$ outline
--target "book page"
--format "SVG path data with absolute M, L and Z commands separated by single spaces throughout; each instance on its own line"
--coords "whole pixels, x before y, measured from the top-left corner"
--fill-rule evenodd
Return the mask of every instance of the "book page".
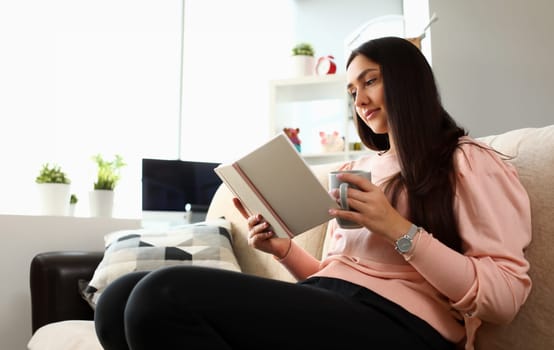
M 232 165 L 221 165 L 214 169 L 216 173 L 221 177 L 223 181 L 235 196 L 240 199 L 247 212 L 251 215 L 255 213 L 261 214 L 271 226 L 278 237 L 285 238 L 289 238 L 290 236 L 288 230 L 280 225 L 278 220 L 274 219 L 271 211 L 265 206 L 264 202 L 248 184 Z
M 254 185 L 261 195 L 271 204 L 272 208 L 287 225 L 291 232 L 296 235 L 301 233 L 333 218 L 328 213 L 328 209 L 339 207 L 317 179 L 304 160 L 298 153 L 292 144 L 285 135 L 281 133 L 265 144 L 236 162 Z

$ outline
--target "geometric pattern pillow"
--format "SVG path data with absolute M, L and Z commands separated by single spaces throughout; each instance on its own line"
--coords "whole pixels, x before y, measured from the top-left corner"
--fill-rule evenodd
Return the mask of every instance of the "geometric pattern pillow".
M 212 267 L 236 271 L 240 271 L 240 267 L 235 257 L 232 247 L 231 224 L 224 219 L 211 220 L 213 221 L 175 226 L 164 229 L 141 229 L 116 231 L 104 236 L 105 249 L 103 258 L 96 269 L 90 281 L 79 281 L 79 289 L 83 297 L 94 310 L 96 303 L 103 290 L 113 281 L 124 274 L 135 271 L 151 271 L 163 267 L 177 265 L 195 265 Z

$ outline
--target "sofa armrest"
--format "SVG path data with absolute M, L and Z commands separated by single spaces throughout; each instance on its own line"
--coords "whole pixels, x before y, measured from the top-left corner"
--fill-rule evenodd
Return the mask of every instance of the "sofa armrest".
M 37 254 L 32 260 L 30 268 L 30 283 L 32 318 L 32 333 L 45 324 L 66 320 L 93 320 L 93 310 L 79 293 L 78 280 L 83 279 L 90 280 L 103 256 L 103 252 L 69 251 L 58 252 L 46 252 Z

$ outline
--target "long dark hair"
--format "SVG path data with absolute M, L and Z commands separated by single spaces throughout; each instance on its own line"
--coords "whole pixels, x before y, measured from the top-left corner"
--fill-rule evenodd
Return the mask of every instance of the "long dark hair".
M 461 241 L 453 208 L 456 184 L 454 173 L 453 154 L 458 146 L 459 138 L 467 134 L 466 130 L 458 125 L 443 107 L 432 70 L 425 57 L 416 46 L 404 39 L 395 37 L 385 37 L 366 42 L 353 51 L 347 61 L 347 68 L 356 56 L 361 55 L 380 65 L 384 88 L 385 104 L 388 114 L 388 133 L 394 135 L 396 150 L 400 165 L 401 171 L 386 181 L 383 189 L 392 199 L 392 205 L 396 206 L 400 194 L 405 188 L 407 192 L 410 220 L 430 232 L 439 240 L 456 251 L 461 251 Z M 360 139 L 368 148 L 381 151 L 388 150 L 390 146 L 388 134 L 375 134 L 357 115 L 356 126 Z

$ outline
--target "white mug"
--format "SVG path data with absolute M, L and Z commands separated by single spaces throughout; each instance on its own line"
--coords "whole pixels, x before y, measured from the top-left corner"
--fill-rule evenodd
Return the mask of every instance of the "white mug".
M 347 201 L 347 191 L 348 187 L 357 188 L 356 186 L 338 179 L 337 175 L 343 173 L 349 173 L 361 176 L 371 181 L 371 173 L 367 171 L 359 170 L 340 170 L 338 171 L 333 171 L 329 173 L 329 190 L 339 189 L 339 201 L 340 207 L 344 210 L 350 210 Z M 363 227 L 360 224 L 347 220 L 337 217 L 336 220 L 340 227 L 346 229 L 357 229 Z

